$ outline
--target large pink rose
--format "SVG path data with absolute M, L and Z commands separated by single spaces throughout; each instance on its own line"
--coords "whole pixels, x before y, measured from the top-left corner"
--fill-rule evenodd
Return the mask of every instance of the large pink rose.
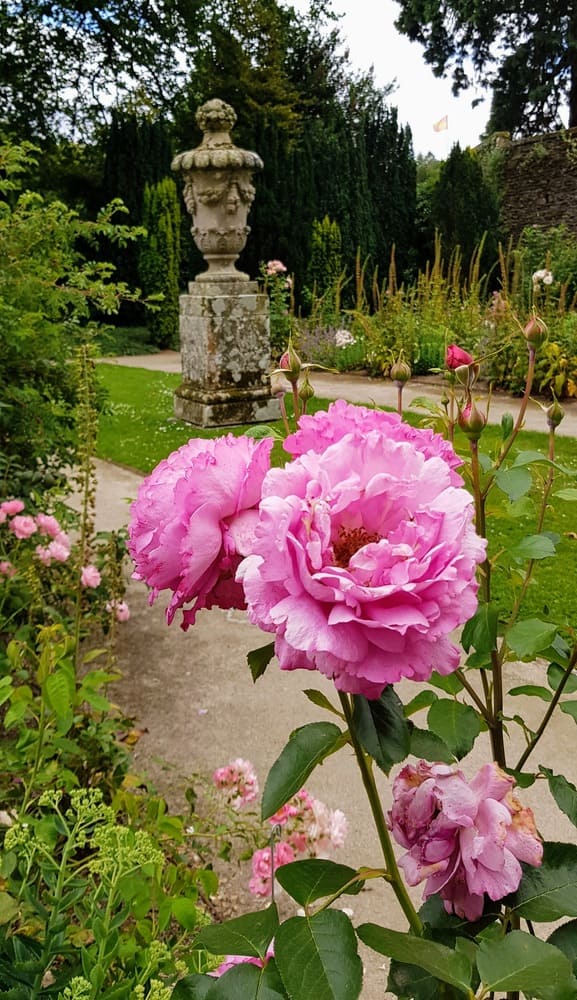
M 295 458 L 309 451 L 321 452 L 349 433 L 361 438 L 372 430 L 378 430 L 391 440 L 410 442 L 427 458 L 441 457 L 452 471 L 462 464 L 462 460 L 455 452 L 451 444 L 439 434 L 429 429 L 417 429 L 402 420 L 398 414 L 350 404 L 343 400 L 337 400 L 329 406 L 328 411 L 320 411 L 313 415 L 302 416 L 299 421 L 299 429 L 285 440 L 284 447 Z M 460 476 L 451 471 L 451 484 L 461 486 L 463 481 Z
M 396 440 L 379 421 L 372 430 L 344 435 L 319 454 L 310 450 L 282 469 L 272 469 L 265 478 L 259 519 L 251 554 L 241 565 L 237 574 L 244 586 L 250 619 L 266 631 L 276 633 L 275 650 L 282 669 L 317 669 L 333 680 L 339 689 L 377 699 L 385 686 L 406 677 L 424 681 L 434 669 L 445 675 L 459 666 L 459 651 L 447 636 L 474 614 L 477 604 L 476 565 L 484 559 L 485 543 L 474 532 L 471 494 L 455 484 L 456 473 L 440 454 L 430 454 L 431 437 L 413 430 L 414 440 Z
M 193 624 L 198 610 L 216 605 L 225 608 L 241 608 L 245 606 L 242 588 L 233 577 L 242 557 L 249 549 L 249 541 L 258 516 L 256 509 L 260 498 L 262 481 L 270 463 L 271 439 L 258 440 L 230 435 L 213 440 L 193 439 L 162 461 L 141 484 L 136 501 L 132 504 L 129 528 L 129 550 L 135 565 L 134 578 L 146 581 L 151 590 L 151 604 L 161 590 L 173 590 L 167 612 L 169 624 L 179 608 L 183 609 L 183 629 Z
M 475 921 L 482 915 L 485 893 L 496 902 L 517 889 L 522 876 L 521 861 L 538 866 L 542 859 L 542 844 L 538 836 L 531 810 L 523 807 L 512 793 L 514 781 L 494 763 L 486 764 L 469 783 L 458 768 L 419 761 L 416 766 L 406 765 L 395 779 L 393 787 L 393 804 L 388 819 L 394 838 L 409 851 L 398 862 L 411 886 L 426 880 L 424 898 L 439 892 L 447 911 Z

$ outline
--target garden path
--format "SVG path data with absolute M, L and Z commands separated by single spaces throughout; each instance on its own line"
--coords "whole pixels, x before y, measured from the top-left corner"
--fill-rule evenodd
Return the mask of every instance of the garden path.
M 330 684 L 318 675 L 281 671 L 273 662 L 264 676 L 253 686 L 244 654 L 268 641 L 240 612 L 202 611 L 195 626 L 185 633 L 175 623 L 167 628 L 162 598 L 149 608 L 143 584 L 129 581 L 127 599 L 131 609 L 131 620 L 119 628 L 118 663 L 123 675 L 114 696 L 144 734 L 134 750 L 135 769 L 148 774 L 174 807 L 183 809 L 187 776 L 194 771 L 208 773 L 237 756 L 251 759 L 262 782 L 293 729 L 323 716 L 302 693 L 303 688 L 316 686 L 334 699 Z M 306 782 L 312 793 L 334 808 L 343 808 L 350 822 L 347 844 L 336 854 L 336 859 L 351 865 L 380 865 L 380 855 L 369 812 L 351 754 L 345 750 L 327 760 Z M 135 497 L 141 477 L 121 467 L 97 461 L 97 528 L 109 531 L 128 523 L 128 501 Z M 561 713 L 535 754 L 535 763 L 545 762 L 555 770 L 555 761 L 570 780 L 577 783 L 577 757 L 575 753 L 575 722 Z M 352 907 L 354 924 L 371 921 L 405 929 L 395 901 L 387 887 L 380 883 L 343 903 Z M 523 801 L 533 806 L 542 836 L 555 840 L 575 840 L 575 830 L 553 804 L 543 781 L 522 793 Z M 366 379 L 321 375 L 318 379 L 319 392 L 326 396 L 333 393 L 357 401 L 395 404 L 386 398 L 386 383 Z M 383 1000 L 386 977 L 382 958 L 362 947 L 365 974 L 362 1000 Z M 171 351 L 158 356 L 118 359 L 118 363 L 180 372 L 179 356 Z M 535 728 L 541 713 L 539 699 L 517 698 L 514 710 L 525 712 L 528 723 Z M 225 884 L 234 905 L 243 900 L 248 874 L 246 867 Z M 537 683 L 540 668 L 520 664 L 508 667 L 516 683 Z M 562 428 L 577 436 L 577 404 L 570 404 Z M 472 770 L 486 760 L 480 739 L 468 764 Z M 378 778 L 386 808 L 389 804 L 388 781 L 382 775 Z M 544 429 L 542 412 L 536 406 L 540 429 Z M 515 400 L 504 400 L 507 409 L 514 410 Z M 514 732 L 511 740 L 521 750 L 519 739 Z

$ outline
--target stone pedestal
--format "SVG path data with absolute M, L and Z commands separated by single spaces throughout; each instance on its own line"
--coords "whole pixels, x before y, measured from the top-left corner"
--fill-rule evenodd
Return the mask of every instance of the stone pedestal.
M 257 282 L 244 280 L 240 277 L 230 280 L 204 280 L 203 275 L 189 284 L 188 294 L 180 297 L 180 333 L 183 381 L 173 396 L 175 417 L 202 427 L 212 427 L 263 422 L 280 419 L 279 402 L 270 396 L 270 347 L 268 297 L 259 291 Z

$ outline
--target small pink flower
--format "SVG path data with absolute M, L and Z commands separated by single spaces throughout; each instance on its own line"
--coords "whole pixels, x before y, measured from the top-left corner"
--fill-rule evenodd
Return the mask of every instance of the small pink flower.
M 37 531 L 37 527 L 34 517 L 27 515 L 17 515 L 12 518 L 9 526 L 16 538 L 20 540 L 28 538 Z
M 249 880 L 249 889 L 252 894 L 259 897 L 270 896 L 272 880 L 271 847 L 266 847 L 256 851 L 253 855 L 252 862 L 253 877 Z M 273 847 L 274 870 L 285 864 L 295 861 L 295 853 L 292 846 L 284 840 Z
M 272 944 L 267 951 L 264 963 L 260 958 L 249 956 L 227 955 L 224 962 L 209 975 L 219 977 L 234 967 L 240 964 L 252 964 L 262 969 L 267 961 L 274 956 L 274 949 Z
M 7 560 L 2 560 L 0 563 L 0 576 L 5 576 L 3 577 L 10 578 L 17 574 L 17 569 Z
M 3 502 L 0 506 L 0 511 L 8 516 L 13 516 L 21 513 L 25 509 L 25 505 L 20 499 L 11 499 Z
M 241 758 L 237 758 L 224 767 L 217 769 L 213 775 L 213 781 L 216 787 L 226 792 L 228 801 L 234 810 L 238 810 L 248 803 L 256 800 L 259 793 L 259 788 L 257 776 L 251 762 Z
M 50 542 L 47 548 L 47 550 L 51 558 L 58 562 L 66 562 L 70 555 L 70 545 L 67 536 L 62 533 L 58 537 Z
M 47 535 L 53 539 L 56 539 L 61 532 L 61 527 L 58 521 L 54 516 L 42 513 L 36 514 L 36 523 L 40 532 Z
M 130 617 L 130 610 L 126 602 L 113 600 L 106 603 L 106 611 L 110 614 L 114 614 L 118 622 L 121 623 L 128 621 Z
M 88 565 L 83 567 L 81 573 L 81 583 L 83 587 L 90 588 L 94 588 L 98 587 L 101 581 L 101 575 L 97 568 L 93 565 Z
M 52 556 L 48 547 L 38 545 L 35 549 L 35 554 L 37 559 L 46 566 L 50 566 L 52 561 Z
M 447 347 L 445 360 L 447 368 L 453 371 L 458 367 L 471 365 L 475 363 L 474 358 L 466 351 L 455 344 L 452 344 Z
M 271 276 L 278 274 L 285 274 L 287 271 L 287 269 L 283 262 L 277 259 L 267 261 L 266 268 L 266 275 Z

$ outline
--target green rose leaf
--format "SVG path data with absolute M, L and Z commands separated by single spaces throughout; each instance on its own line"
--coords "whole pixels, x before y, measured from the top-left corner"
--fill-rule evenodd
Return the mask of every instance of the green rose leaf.
M 529 535 L 524 538 L 509 551 L 513 558 L 520 561 L 528 559 L 534 560 L 538 560 L 550 557 L 554 555 L 556 550 L 554 542 L 549 535 L 545 534 Z
M 577 722 L 577 701 L 568 701 L 566 702 L 561 702 L 559 706 L 562 712 L 570 716 Z
M 497 648 L 497 637 L 498 615 L 497 609 L 490 604 L 483 604 L 476 613 L 465 625 L 462 632 L 461 641 L 467 654 L 472 646 L 478 653 L 487 653 Z
M 532 483 L 532 477 L 529 471 L 523 467 L 506 469 L 500 468 L 495 475 L 495 482 L 499 489 L 507 495 L 510 499 L 514 501 L 525 495 L 531 489 Z
M 244 963 L 232 968 L 222 976 L 216 979 L 212 978 L 212 988 L 204 995 L 206 1000 L 287 1000 L 287 996 L 274 961 L 270 960 L 263 969 L 249 963 Z
M 545 767 L 541 766 L 539 771 L 547 777 L 550 791 L 558 806 L 565 815 L 569 818 L 573 825 L 577 827 L 577 788 L 562 775 L 555 775 L 552 771 Z
M 301 789 L 304 783 L 314 769 L 333 749 L 341 736 L 341 730 L 334 723 L 320 722 L 308 724 L 293 731 L 287 744 L 273 765 L 267 777 L 262 799 L 262 819 L 266 820 L 271 816 L 295 794 Z
M 545 998 L 552 989 L 566 989 L 571 986 L 572 974 L 571 964 L 565 955 L 554 946 L 528 933 L 515 930 L 508 934 L 500 941 L 481 941 L 477 957 L 477 966 L 483 983 L 489 991 L 525 991 L 530 997 Z
M 538 697 L 547 702 L 551 701 L 553 696 L 550 690 L 542 686 L 536 685 L 522 685 L 510 689 L 509 694 L 514 696 L 523 695 L 534 697 Z
M 399 962 L 416 965 L 438 979 L 467 992 L 470 990 L 471 976 L 471 964 L 466 955 L 455 951 L 442 944 L 407 933 L 396 932 L 371 923 L 366 923 L 357 928 L 358 937 L 370 948 Z
M 353 717 L 357 735 L 364 748 L 373 758 L 381 770 L 388 774 L 392 766 L 404 760 L 408 756 L 410 745 L 410 735 L 402 704 L 392 686 L 387 686 L 378 700 L 369 700 L 359 694 L 353 697 L 354 704 Z
M 461 759 L 469 753 L 480 731 L 480 722 L 477 712 L 470 706 L 448 699 L 440 699 L 430 707 L 427 718 L 429 728 L 444 742 L 457 759 Z
M 457 694 L 462 690 L 463 686 L 461 681 L 458 676 L 454 673 L 447 675 L 442 675 L 435 671 L 434 670 L 428 681 L 429 684 L 444 691 L 445 693 L 452 694 Z
M 195 940 L 195 944 L 203 945 L 212 955 L 240 955 L 260 958 L 264 960 L 268 948 L 276 932 L 278 925 L 278 914 L 275 904 L 271 904 L 267 909 L 229 920 L 217 925 L 204 927 Z
M 556 625 L 535 618 L 523 620 L 513 625 L 506 634 L 506 641 L 512 651 L 522 660 L 533 659 L 537 653 L 542 651 L 551 645 L 555 637 L 556 631 Z
M 172 899 L 171 908 L 172 914 L 180 926 L 188 930 L 194 930 L 198 925 L 199 912 L 195 902 L 191 899 L 183 896 Z
M 548 939 L 548 942 L 558 948 L 568 958 L 572 965 L 573 971 L 577 972 L 577 920 L 572 920 L 554 930 Z
M 316 689 L 305 689 L 303 692 L 310 702 L 317 706 L 334 714 L 342 718 L 342 712 L 334 706 L 332 704 L 328 698 L 320 691 Z
M 404 706 L 404 714 L 406 718 L 410 717 L 413 714 L 425 708 L 429 708 L 438 698 L 437 694 L 433 691 L 426 689 L 418 694 L 408 703 Z
M 509 437 L 513 430 L 514 426 L 514 419 L 511 413 L 507 412 L 502 414 L 501 421 L 501 435 L 503 440 L 505 440 Z
M 554 496 L 562 500 L 567 501 L 577 501 L 577 488 L 565 488 L 556 492 Z
M 355 869 L 329 860 L 313 858 L 286 864 L 279 868 L 277 874 L 277 879 L 279 883 L 291 897 L 302 906 L 307 906 L 316 900 L 336 894 L 348 886 L 344 891 L 348 894 L 356 894 L 363 888 L 364 882 Z
M 433 732 L 419 728 L 410 723 L 410 754 L 418 758 L 422 758 L 429 761 L 439 761 L 450 764 L 454 763 L 454 755 L 443 740 Z
M 208 992 L 215 982 L 214 977 L 198 974 L 192 974 L 186 976 L 177 982 L 171 994 L 171 1000 L 203 1000 L 207 997 Z
M 264 674 L 270 662 L 275 654 L 275 646 L 274 642 L 250 651 L 247 655 L 247 660 L 254 683 L 258 678 Z
M 547 679 L 549 684 L 553 691 L 556 691 L 565 674 L 565 670 L 557 663 L 553 662 L 549 664 L 547 672 Z M 575 693 L 577 690 L 577 675 L 572 673 L 565 683 L 563 691 L 567 694 Z
M 362 985 L 362 964 L 357 952 L 357 942 L 351 922 L 342 911 L 330 909 L 322 911 L 312 918 L 294 917 L 281 924 L 275 938 L 275 958 L 286 992 L 290 997 L 309 998 L 316 1000 L 356 1000 L 360 996 Z
M 565 916 L 577 917 L 577 845 L 547 841 L 544 845 L 543 861 L 541 867 L 523 866 L 524 874 L 517 892 L 509 898 L 510 904 L 521 917 L 537 922 L 548 922 L 557 920 Z

